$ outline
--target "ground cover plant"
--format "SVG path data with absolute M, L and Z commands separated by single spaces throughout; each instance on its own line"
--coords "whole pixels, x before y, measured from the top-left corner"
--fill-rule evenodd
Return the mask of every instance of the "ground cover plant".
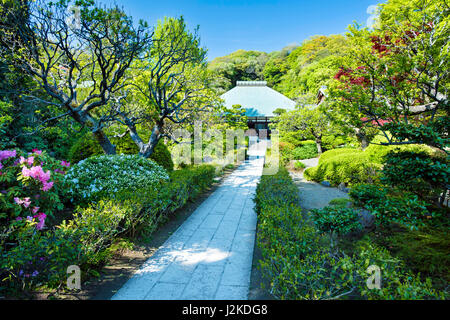
M 262 176 L 255 197 L 255 205 L 258 215 L 258 227 L 257 242 L 262 251 L 263 259 L 259 262 L 263 275 L 269 279 L 270 286 L 269 290 L 276 298 L 283 299 L 430 299 L 441 299 L 445 297 L 444 293 L 434 288 L 429 279 L 422 280 L 419 275 L 410 271 L 403 261 L 393 255 L 386 249 L 365 238 L 356 241 L 351 250 L 344 250 L 340 244 L 345 234 L 360 228 L 354 209 L 336 206 L 323 209 L 310 214 L 302 211 L 299 205 L 298 193 L 283 191 L 290 190 L 294 191 L 296 187 L 286 169 L 282 168 L 277 174 L 272 176 Z M 381 290 L 369 290 L 366 285 L 366 269 L 372 264 L 380 266 L 383 276 L 383 285 Z M 340 234 L 335 245 L 330 245 L 330 233 L 336 231 Z

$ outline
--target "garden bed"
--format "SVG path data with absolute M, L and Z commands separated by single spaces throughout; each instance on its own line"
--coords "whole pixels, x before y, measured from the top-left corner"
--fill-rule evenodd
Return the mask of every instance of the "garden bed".
M 233 168 L 225 168 L 220 178 L 213 183 L 194 200 L 190 202 L 170 215 L 170 219 L 160 226 L 156 232 L 148 237 L 134 239 L 132 243 L 134 247 L 118 250 L 111 259 L 107 262 L 103 268 L 99 269 L 99 277 L 92 277 L 82 285 L 82 290 L 74 293 L 65 293 L 54 296 L 54 292 L 50 293 L 40 293 L 35 296 L 36 299 L 47 299 L 52 298 L 70 300 L 109 300 L 143 264 L 147 260 L 154 254 L 157 250 L 183 223 L 220 185 L 225 178 L 235 170 L 237 166 Z

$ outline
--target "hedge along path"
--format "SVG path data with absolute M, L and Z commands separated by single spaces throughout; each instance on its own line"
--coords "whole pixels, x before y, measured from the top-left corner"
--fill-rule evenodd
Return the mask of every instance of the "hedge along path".
M 306 180 L 304 177 L 303 172 L 299 174 L 291 174 L 295 183 L 299 189 L 300 205 L 304 210 L 308 211 L 312 209 L 319 209 L 327 206 L 330 201 L 336 198 L 349 198 L 348 194 L 336 188 L 332 187 L 326 187 L 318 183 Z M 305 169 L 310 167 L 314 167 L 318 165 L 318 158 L 309 159 L 299 160 L 306 165 Z
M 111 299 L 115 300 L 175 300 L 179 299 L 192 300 L 244 300 L 248 298 L 257 218 L 254 208 L 253 198 L 263 169 L 264 159 L 260 156 L 265 154 L 266 143 L 262 141 L 259 145 L 259 150 L 249 150 L 250 160 L 238 167 L 231 175 L 227 177 L 214 193 L 203 202 L 180 227 L 143 265 Z

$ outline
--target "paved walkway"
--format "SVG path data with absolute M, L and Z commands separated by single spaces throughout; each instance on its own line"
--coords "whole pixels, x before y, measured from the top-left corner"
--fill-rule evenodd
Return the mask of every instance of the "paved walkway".
M 303 172 L 298 174 L 291 173 L 294 180 L 299 189 L 300 203 L 301 207 L 306 210 L 317 209 L 322 208 L 328 205 L 329 201 L 336 198 L 349 198 L 348 194 L 336 188 L 332 187 L 326 187 L 318 183 L 311 181 L 307 181 L 303 176 Z M 306 166 L 306 168 L 313 167 L 318 165 L 318 158 L 311 159 L 301 160 Z
M 250 159 L 234 171 L 209 198 L 204 201 L 180 227 L 112 298 L 114 300 L 123 300 L 127 299 L 140 300 L 174 300 L 178 299 L 195 300 L 211 300 L 215 299 L 234 300 L 244 300 L 248 298 L 257 218 L 254 208 L 253 199 L 257 183 L 261 175 L 264 161 L 261 156 L 265 151 L 265 142 L 258 144 L 258 149 L 254 147 L 249 149 Z

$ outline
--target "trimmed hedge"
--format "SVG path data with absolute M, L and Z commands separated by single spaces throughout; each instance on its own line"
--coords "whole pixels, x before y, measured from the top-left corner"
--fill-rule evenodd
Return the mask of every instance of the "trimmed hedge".
M 346 154 L 360 154 L 364 152 L 359 149 L 351 148 L 337 148 L 339 149 L 335 149 L 327 151 L 323 153 L 322 154 L 319 159 L 319 164 L 328 160 L 336 156 Z
M 359 241 L 352 255 L 347 255 L 336 248 L 330 250 L 328 237 L 314 228 L 313 224 L 305 218 L 299 205 L 298 190 L 285 168 L 281 168 L 276 175 L 266 175 L 262 177 L 256 191 L 255 202 L 258 218 L 258 225 L 257 244 L 261 248 L 262 258 L 259 263 L 263 276 L 270 281 L 270 291 L 276 298 L 293 300 L 302 299 L 314 300 L 325 299 L 342 299 L 347 297 L 369 299 L 444 299 L 444 294 L 434 291 L 429 280 L 422 282 L 419 276 L 406 271 L 403 262 L 391 256 L 387 250 L 380 248 L 365 241 Z M 367 276 L 367 268 L 371 265 L 378 265 L 381 269 L 383 282 L 381 290 L 369 290 L 366 285 Z
M 101 147 L 89 131 L 88 133 L 75 142 L 75 144 L 70 148 L 69 155 L 69 159 L 74 164 L 93 156 L 103 155 L 104 153 Z M 163 167 L 169 172 L 173 170 L 174 166 L 171 156 L 171 154 L 164 142 L 160 140 L 150 158 Z M 139 150 L 136 144 L 132 141 L 131 137 L 128 135 L 122 138 L 111 138 L 111 142 L 116 146 L 116 154 L 138 154 Z
M 332 185 L 337 185 L 341 183 L 345 183 L 350 185 L 360 183 L 373 182 L 378 178 L 377 173 L 381 169 L 381 165 L 370 162 L 367 156 L 362 152 L 358 152 L 349 151 L 349 152 L 340 154 L 325 160 L 320 161 L 318 166 L 305 170 L 304 175 L 306 179 L 320 182 L 321 181 L 329 181 Z
M 416 144 L 399 146 L 389 146 L 370 144 L 364 152 L 366 153 L 370 161 L 381 164 L 384 164 L 387 155 L 392 152 L 407 151 L 419 154 L 424 153 L 432 157 L 439 157 L 440 155 L 438 152 L 429 147 L 425 145 L 420 145 Z
M 132 238 L 137 234 L 150 235 L 172 214 L 178 209 L 184 206 L 188 201 L 193 200 L 204 190 L 211 185 L 215 176 L 216 168 L 210 165 L 199 166 L 172 172 L 169 181 L 161 185 L 157 193 L 152 189 L 128 190 L 119 193 L 115 199 L 104 199 L 86 208 L 78 208 L 72 220 L 63 223 L 56 228 L 37 233 L 34 227 L 24 228 L 17 236 L 18 244 L 9 250 L 0 252 L 0 274 L 3 280 L 0 292 L 4 291 L 8 294 L 18 294 L 44 286 L 48 288 L 57 288 L 65 285 L 67 278 L 67 266 L 72 265 L 77 265 L 81 267 L 83 275 L 96 274 L 98 269 L 111 255 L 120 237 Z

